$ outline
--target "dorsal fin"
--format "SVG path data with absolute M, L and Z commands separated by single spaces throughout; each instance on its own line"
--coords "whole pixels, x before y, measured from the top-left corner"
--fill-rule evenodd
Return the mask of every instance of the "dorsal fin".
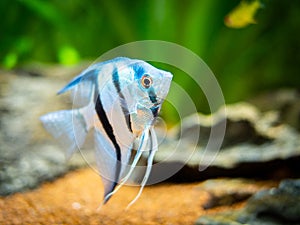
M 57 93 L 58 95 L 66 92 L 73 88 L 81 83 L 88 82 L 88 81 L 90 82 L 96 77 L 99 72 L 99 69 L 97 69 L 93 67 L 93 68 L 86 70 L 79 75 L 77 76 L 73 79 L 64 87 L 59 91 Z

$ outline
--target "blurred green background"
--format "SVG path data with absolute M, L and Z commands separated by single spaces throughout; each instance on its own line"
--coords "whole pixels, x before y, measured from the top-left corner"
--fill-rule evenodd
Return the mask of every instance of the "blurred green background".
M 223 91 L 227 103 L 245 99 L 255 95 L 260 92 L 283 87 L 300 88 L 300 1 L 263 0 L 264 8 L 259 10 L 256 16 L 257 24 L 240 29 L 232 29 L 224 26 L 224 17 L 241 1 L 237 0 L 132 0 L 92 0 L 88 1 L 76 0 L 12 0 L 1 0 L 0 5 L 1 18 L 0 51 L 1 68 L 10 69 L 21 67 L 28 62 L 38 62 L 55 63 L 70 65 L 78 63 L 82 60 L 94 60 L 103 53 L 119 45 L 138 40 L 156 39 L 173 42 L 188 48 L 197 54 L 205 61 L 215 74 Z M 205 99 L 193 82 L 183 75 L 175 75 L 182 73 L 173 69 L 175 76 L 175 81 L 183 85 L 194 99 L 199 111 L 209 112 Z

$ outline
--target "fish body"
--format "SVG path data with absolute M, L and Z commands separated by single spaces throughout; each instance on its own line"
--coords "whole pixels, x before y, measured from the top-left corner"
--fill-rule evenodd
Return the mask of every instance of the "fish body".
M 234 28 L 242 28 L 247 26 L 250 24 L 255 24 L 256 22 L 254 18 L 254 17 L 256 13 L 259 8 L 262 8 L 262 3 L 258 0 L 253 0 L 250 2 L 246 0 L 242 0 L 238 6 L 236 7 L 225 17 L 224 22 L 227 27 Z
M 168 93 L 172 78 L 172 74 L 166 71 L 160 70 L 141 60 L 133 59 L 123 57 L 119 57 L 114 59 L 92 65 L 72 80 L 62 89 L 57 93 L 60 94 L 72 90 L 74 106 L 80 107 L 70 110 L 65 110 L 49 113 L 40 118 L 46 130 L 56 138 L 66 149 L 66 154 L 68 158 L 78 149 L 83 146 L 87 134 L 90 130 L 94 129 L 95 151 L 96 162 L 104 185 L 104 204 L 116 192 L 115 188 L 120 182 L 119 188 L 128 180 L 144 150 L 149 152 L 148 162 L 145 176 L 141 184 L 141 191 L 146 183 L 151 170 L 154 155 L 157 150 L 157 139 L 153 126 L 154 122 L 157 117 L 162 104 Z M 133 147 L 135 143 L 138 143 L 136 155 L 131 165 L 128 165 Z

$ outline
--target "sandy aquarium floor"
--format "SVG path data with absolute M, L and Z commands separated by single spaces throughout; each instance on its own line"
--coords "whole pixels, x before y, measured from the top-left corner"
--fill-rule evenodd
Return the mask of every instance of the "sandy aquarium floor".
M 126 211 L 125 209 L 129 202 L 134 198 L 138 191 L 138 187 L 128 186 L 123 187 L 112 199 L 97 212 L 97 208 L 102 199 L 103 191 L 101 180 L 93 170 L 87 168 L 68 173 L 68 174 L 54 181 L 43 184 L 40 188 L 24 193 L 19 193 L 9 196 L 0 198 L 0 224 L 193 224 L 200 216 L 219 212 L 237 209 L 243 206 L 243 202 L 235 204 L 231 206 L 221 206 L 208 210 L 204 210 L 202 206 L 209 200 L 209 193 L 199 187 L 200 183 L 180 184 L 162 184 L 147 186 L 144 190 L 142 195 L 134 205 Z

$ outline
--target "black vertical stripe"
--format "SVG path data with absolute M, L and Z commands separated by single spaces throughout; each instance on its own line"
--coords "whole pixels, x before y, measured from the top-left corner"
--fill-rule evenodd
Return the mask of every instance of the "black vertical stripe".
M 154 104 L 158 103 L 157 102 L 157 96 L 154 90 L 153 89 L 152 87 L 148 92 L 148 94 L 150 101 Z
M 158 115 L 159 106 L 157 105 L 158 101 L 157 100 L 157 96 L 153 89 L 150 89 L 148 92 L 148 96 L 150 100 L 154 105 L 154 106 L 149 109 L 151 110 L 154 117 L 157 117 Z
M 123 113 L 124 114 L 127 126 L 130 132 L 132 132 L 132 129 L 130 116 L 127 103 L 126 102 L 125 98 L 121 91 L 120 84 L 119 75 L 116 67 L 113 72 L 112 77 L 113 83 L 117 91 L 120 98 L 121 104 L 121 106 Z
M 117 158 L 115 175 L 115 179 L 112 190 L 113 191 L 117 185 L 117 181 L 118 182 L 121 170 L 121 151 L 120 147 L 117 142 L 114 134 L 113 129 L 107 117 L 106 113 L 104 109 L 100 98 L 100 94 L 98 94 L 98 96 L 96 100 L 95 110 L 96 110 L 98 117 L 108 137 L 109 137 L 113 144 L 116 152 L 116 158 Z M 108 200 L 107 198 L 106 201 Z
M 153 106 L 155 107 L 151 107 L 150 109 L 154 117 L 157 117 L 158 116 L 159 106 Z

